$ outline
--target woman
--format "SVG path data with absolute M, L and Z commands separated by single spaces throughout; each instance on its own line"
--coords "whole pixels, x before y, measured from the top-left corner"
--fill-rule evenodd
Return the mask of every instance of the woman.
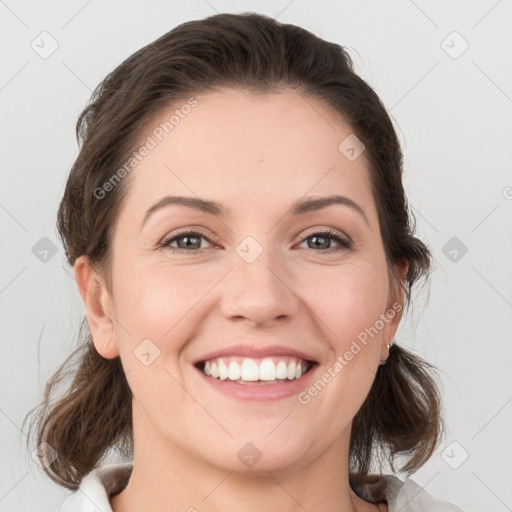
M 104 79 L 77 123 L 82 148 L 69 177 L 58 215 L 58 227 L 86 309 L 83 343 L 48 382 L 43 406 L 37 417 L 37 441 L 46 472 L 55 482 L 75 491 L 62 506 L 61 511 L 103 510 L 121 512 L 144 510 L 343 511 L 459 511 L 454 505 L 434 499 L 410 479 L 383 472 L 386 462 L 409 475 L 427 462 L 439 443 L 443 430 L 439 392 L 428 363 L 393 342 L 414 283 L 429 273 L 431 253 L 414 235 L 402 182 L 402 155 L 392 123 L 377 95 L 355 72 L 347 51 L 298 27 L 252 13 L 219 15 L 184 23 L 134 54 Z M 68 371 L 73 380 L 68 392 L 50 405 L 50 397 Z M 117 451 L 126 460 L 116 463 L 106 460 Z M 79 357 L 77 370 L 67 369 L 73 355 Z

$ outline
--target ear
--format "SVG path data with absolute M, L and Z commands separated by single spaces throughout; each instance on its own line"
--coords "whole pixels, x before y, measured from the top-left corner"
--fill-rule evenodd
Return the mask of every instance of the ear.
M 393 341 L 402 316 L 404 305 L 405 287 L 409 265 L 408 261 L 403 260 L 396 264 L 396 271 L 400 277 L 398 282 L 394 281 L 391 284 L 390 300 L 385 313 L 387 320 L 384 330 L 382 339 L 381 356 L 381 361 L 384 361 L 388 356 L 388 349 L 387 344 L 391 345 Z
M 93 269 L 87 256 L 81 256 L 75 261 L 74 268 L 74 272 L 76 281 L 85 306 L 87 319 L 93 342 L 98 353 L 103 357 L 107 359 L 111 359 L 119 356 L 119 352 L 115 337 L 114 321 L 111 311 L 113 311 L 111 298 L 104 281 L 102 277 Z

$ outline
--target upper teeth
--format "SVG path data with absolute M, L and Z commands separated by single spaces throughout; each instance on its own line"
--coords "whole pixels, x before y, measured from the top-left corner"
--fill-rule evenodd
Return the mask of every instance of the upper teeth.
M 240 363 L 240 358 L 234 358 L 227 357 L 223 358 L 216 358 L 206 362 L 203 370 L 206 375 L 223 380 L 230 379 L 228 380 L 259 381 L 257 380 L 269 381 L 277 379 L 287 379 L 291 380 L 300 378 L 306 371 L 308 366 L 307 362 L 300 359 L 285 357 L 287 358 L 265 358 L 261 360 L 249 358 L 243 358 Z

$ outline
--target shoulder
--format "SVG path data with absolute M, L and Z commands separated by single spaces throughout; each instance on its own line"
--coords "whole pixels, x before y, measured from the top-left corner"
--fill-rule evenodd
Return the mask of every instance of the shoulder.
M 462 509 L 451 503 L 439 500 L 435 498 L 430 494 L 420 485 L 410 478 L 403 481 L 396 476 L 390 475 L 375 476 L 373 475 L 364 483 L 360 481 L 352 485 L 353 489 L 359 496 L 368 501 L 376 503 L 386 501 L 388 506 L 388 512 L 464 512 Z
M 87 474 L 82 480 L 78 489 L 71 494 L 62 505 L 58 512 L 112 512 L 109 501 L 109 496 L 120 491 L 124 486 L 131 473 L 133 466 L 132 462 L 121 462 L 102 465 Z

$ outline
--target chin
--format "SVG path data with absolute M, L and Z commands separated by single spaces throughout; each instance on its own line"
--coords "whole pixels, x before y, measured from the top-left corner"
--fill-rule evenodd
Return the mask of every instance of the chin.
M 291 469 L 297 469 L 305 459 L 304 455 L 304 444 L 295 439 L 293 444 L 285 444 L 284 440 L 277 436 L 273 439 L 263 437 L 259 440 L 253 437 L 254 441 L 248 441 L 252 437 L 248 436 L 243 440 L 233 443 L 237 446 L 232 448 L 227 447 L 223 451 L 218 444 L 215 453 L 209 453 L 203 459 L 223 471 L 237 473 L 245 475 L 283 471 Z

